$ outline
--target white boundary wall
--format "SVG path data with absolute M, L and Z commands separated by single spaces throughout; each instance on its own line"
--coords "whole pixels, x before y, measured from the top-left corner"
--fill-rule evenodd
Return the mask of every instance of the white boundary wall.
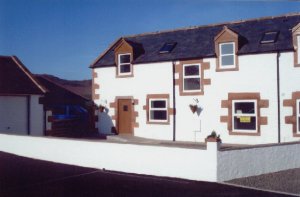
M 19 136 L 0 134 L 0 150 L 22 156 L 61 163 L 69 164 L 100 169 L 104 168 L 108 170 L 127 172 L 132 173 L 153 175 L 160 176 L 173 177 L 196 180 L 216 181 L 217 164 L 216 163 L 217 148 L 213 146 L 215 143 L 208 147 L 208 150 L 180 148 L 174 147 L 152 146 L 127 144 L 109 143 L 109 142 L 73 140 L 39 137 Z
M 262 147 L 248 148 L 238 150 L 218 151 L 218 181 L 224 181 L 239 178 L 269 173 L 290 169 L 296 168 L 300 168 L 300 143 L 288 144 L 279 144 Z
M 114 143 L 102 141 L 94 141 L 40 137 L 7 135 L 8 134 L 0 134 L 0 151 L 11 153 L 22 156 L 49 161 L 87 167 L 132 173 L 181 178 L 195 180 L 209 181 L 213 182 L 230 180 L 232 179 L 263 174 L 284 170 L 296 168 L 300 168 L 300 143 L 292 143 L 230 150 L 218 151 L 217 143 L 213 142 L 209 142 L 206 149 L 197 149 L 173 147 L 142 145 Z

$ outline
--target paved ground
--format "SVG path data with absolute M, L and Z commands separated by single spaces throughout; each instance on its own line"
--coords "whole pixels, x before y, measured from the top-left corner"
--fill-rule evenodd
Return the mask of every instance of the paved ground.
M 294 169 L 277 172 L 263 175 L 255 176 L 244 178 L 237 179 L 229 181 L 229 183 L 233 183 L 236 184 L 241 185 L 258 188 L 283 192 L 287 192 L 296 194 L 300 196 L 300 168 L 296 168 L 298 169 Z
M 253 197 L 286 196 L 286 195 L 237 187 L 230 186 L 222 184 L 205 182 L 147 176 L 112 172 L 55 163 L 31 159 L 0 152 L 0 197 L 13 196 L 37 196 L 41 197 L 46 196 L 102 196 L 100 197 L 109 196 L 137 196 L 141 197 L 154 196 L 186 197 L 193 196 L 228 196 L 232 197 L 237 196 Z

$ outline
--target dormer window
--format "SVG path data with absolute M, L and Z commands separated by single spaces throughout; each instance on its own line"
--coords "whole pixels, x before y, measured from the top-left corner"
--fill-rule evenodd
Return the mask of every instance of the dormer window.
M 131 54 L 129 53 L 125 54 L 119 54 L 118 57 L 118 75 L 120 76 L 124 76 L 131 75 L 132 73 L 131 56 Z
M 220 68 L 225 69 L 229 69 L 234 68 L 236 67 L 235 62 L 235 43 L 233 42 L 229 42 L 227 43 L 223 43 L 219 44 L 219 49 L 220 53 L 219 58 L 220 64 Z
M 238 71 L 239 69 L 238 58 L 237 54 L 239 46 L 239 37 L 238 33 L 235 32 L 225 26 L 221 32 L 215 36 L 214 40 L 215 42 L 215 52 L 217 57 L 216 62 L 216 70 L 217 72 L 230 71 Z

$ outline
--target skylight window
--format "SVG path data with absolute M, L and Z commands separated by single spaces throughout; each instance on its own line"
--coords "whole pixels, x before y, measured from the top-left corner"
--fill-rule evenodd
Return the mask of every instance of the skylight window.
M 175 42 L 171 43 L 165 43 L 161 49 L 160 48 L 159 53 L 169 53 L 173 50 L 177 43 Z
M 263 36 L 260 43 L 264 44 L 267 43 L 275 43 L 277 39 L 278 33 L 279 32 L 265 32 Z

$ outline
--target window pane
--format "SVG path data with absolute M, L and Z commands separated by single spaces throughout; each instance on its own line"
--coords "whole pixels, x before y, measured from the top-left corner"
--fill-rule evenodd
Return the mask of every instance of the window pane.
M 165 43 L 162 48 L 161 48 L 159 52 L 162 53 L 170 53 L 173 49 L 175 47 L 176 43 Z
M 123 64 L 125 65 L 120 65 L 120 73 L 130 73 L 131 72 L 130 68 L 130 64 Z
M 222 57 L 222 66 L 227 66 L 234 65 L 234 55 L 230 55 L 226 56 L 222 56 L 221 59 Z
M 187 78 L 189 79 L 184 79 L 184 90 L 200 90 L 200 78 Z
M 243 114 L 245 113 L 250 114 L 254 114 L 255 112 L 255 106 L 254 102 L 236 102 L 234 103 L 235 109 L 235 113 L 238 114 Z
M 264 34 L 262 38 L 261 43 L 274 43 L 276 40 L 278 33 L 279 32 L 268 32 Z
M 230 43 L 226 44 L 222 44 L 221 47 L 221 53 L 222 55 L 227 54 L 233 54 L 234 53 L 233 50 L 233 43 Z
M 154 100 L 156 101 L 151 101 L 151 108 L 166 108 L 166 101 L 162 100 Z
M 150 113 L 150 119 L 153 120 L 167 120 L 167 111 L 165 110 L 151 110 Z
M 193 65 L 189 66 L 185 66 L 185 68 L 184 66 L 185 72 L 184 71 L 185 76 L 199 75 L 199 66 L 197 65 Z
M 240 116 L 235 116 L 234 119 L 234 130 L 256 130 L 256 117 L 247 117 L 243 116 L 239 117 Z
M 130 63 L 130 55 L 120 55 L 120 63 Z

